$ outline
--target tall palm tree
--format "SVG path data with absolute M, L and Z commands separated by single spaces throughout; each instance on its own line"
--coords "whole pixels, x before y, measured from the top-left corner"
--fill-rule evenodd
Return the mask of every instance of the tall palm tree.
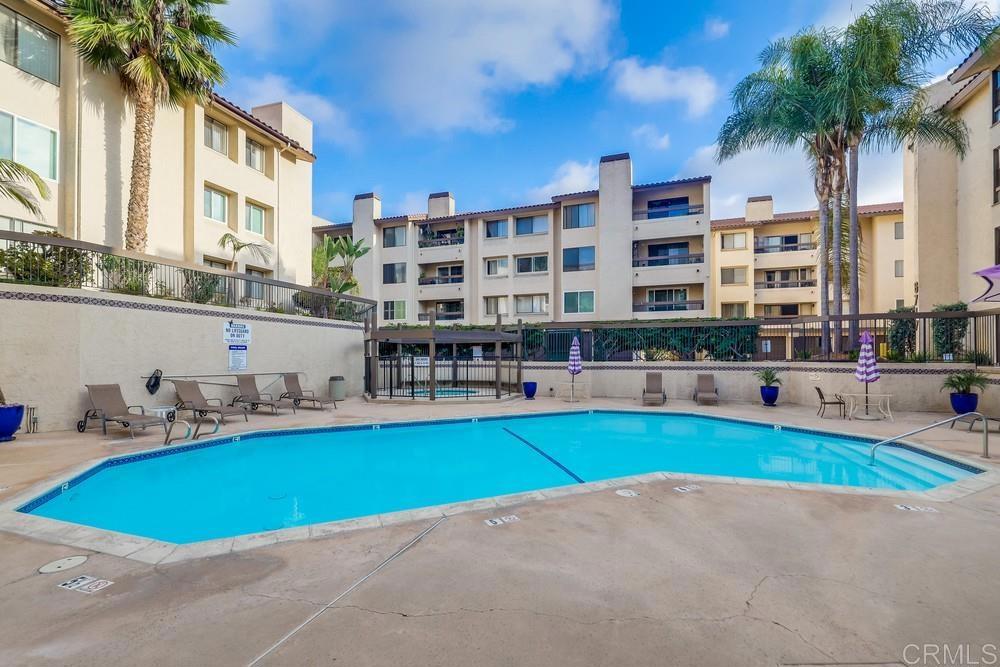
M 151 165 L 151 144 L 157 106 L 180 105 L 190 99 L 205 102 L 213 87 L 225 81 L 223 69 L 211 51 L 216 45 L 235 43 L 234 34 L 214 17 L 211 10 L 228 0 L 66 0 L 64 10 L 69 19 L 68 33 L 81 57 L 98 71 L 117 75 L 125 94 L 135 108 L 134 148 L 125 239 L 127 248 L 141 252 L 146 249 Z
M 38 200 L 34 191 L 43 199 L 49 199 L 50 193 L 47 184 L 38 174 L 29 168 L 12 160 L 0 158 L 0 197 L 13 200 L 37 217 L 42 215 Z

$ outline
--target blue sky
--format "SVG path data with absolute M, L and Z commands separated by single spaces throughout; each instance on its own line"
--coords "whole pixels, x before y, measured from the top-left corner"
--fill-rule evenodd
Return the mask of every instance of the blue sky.
M 709 173 L 713 175 L 713 216 L 740 215 L 746 196 L 773 193 L 778 211 L 811 207 L 811 182 L 800 155 L 751 154 L 719 167 L 711 162 L 712 143 L 729 109 L 728 89 L 755 66 L 757 53 L 772 39 L 809 24 L 840 25 L 864 5 L 843 0 L 775 0 L 766 3 L 720 0 L 692 3 L 591 0 L 379 0 L 363 3 L 340 0 L 233 0 L 220 14 L 240 36 L 240 45 L 219 54 L 231 78 L 220 92 L 246 107 L 283 99 L 314 119 L 316 126 L 315 213 L 336 222 L 349 221 L 353 194 L 375 190 L 382 196 L 384 213 L 423 212 L 428 192 L 452 190 L 459 210 L 477 210 L 542 201 L 552 194 L 593 187 L 600 155 L 624 151 L 631 152 L 636 183 Z M 866 203 L 902 199 L 900 156 L 882 153 L 863 159 L 861 197 Z

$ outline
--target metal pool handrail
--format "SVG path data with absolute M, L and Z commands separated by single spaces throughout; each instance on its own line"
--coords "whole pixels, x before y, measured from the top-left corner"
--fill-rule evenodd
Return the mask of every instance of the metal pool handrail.
M 978 412 L 970 412 L 959 415 L 956 415 L 947 419 L 939 421 L 927 426 L 881 441 L 873 445 L 871 449 L 869 465 L 875 466 L 875 452 L 881 446 L 892 443 L 907 437 L 914 435 L 966 418 L 971 417 L 983 420 L 984 426 L 982 439 L 983 443 L 983 449 L 982 458 L 989 458 L 988 421 L 984 415 Z

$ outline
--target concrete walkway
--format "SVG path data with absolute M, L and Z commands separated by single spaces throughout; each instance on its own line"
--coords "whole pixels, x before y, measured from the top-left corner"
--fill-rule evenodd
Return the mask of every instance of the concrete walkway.
M 610 490 L 526 504 L 508 510 L 521 520 L 488 528 L 494 510 L 358 531 L 158 567 L 0 532 L 0 665 L 249 665 L 381 665 L 770 665 L 865 663 L 916 664 L 926 645 L 964 649 L 969 657 L 984 656 L 1000 643 L 1000 490 L 993 488 L 950 503 L 930 503 L 938 512 L 900 512 L 889 498 L 709 483 L 688 494 L 673 490 L 682 482 L 668 481 L 638 486 L 639 497 L 623 497 Z M 89 433 L 28 435 L 0 450 L 0 499 L 89 459 L 153 446 L 158 436 L 114 442 Z M 436 417 L 512 410 L 510 405 L 373 406 L 354 399 L 337 411 L 251 420 L 258 427 Z M 895 424 L 816 420 L 809 408 L 723 405 L 715 413 L 877 435 L 895 434 L 934 420 L 938 415 L 901 415 Z M 923 442 L 971 457 L 979 455 L 979 435 L 956 430 L 933 431 Z M 113 586 L 88 596 L 56 585 L 78 574 L 113 580 Z M 87 563 L 66 573 L 38 575 L 42 564 L 77 552 L 90 556 Z M 543 399 L 513 409 L 562 410 L 567 404 Z M 591 401 L 585 407 L 636 407 L 627 401 Z

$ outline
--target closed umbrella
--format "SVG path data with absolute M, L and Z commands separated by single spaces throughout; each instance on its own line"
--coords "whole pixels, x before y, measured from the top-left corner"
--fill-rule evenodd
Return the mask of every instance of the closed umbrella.
M 575 376 L 583 372 L 582 361 L 580 350 L 580 344 L 578 338 L 574 335 L 570 349 L 567 370 L 571 376 L 571 402 L 575 402 Z
M 865 330 L 860 337 L 861 346 L 858 359 L 858 364 L 855 373 L 855 377 L 857 381 L 865 383 L 865 417 L 869 418 L 869 401 L 868 396 L 870 383 L 878 381 L 880 377 L 880 372 L 877 366 L 873 345 L 873 337 L 869 330 Z

